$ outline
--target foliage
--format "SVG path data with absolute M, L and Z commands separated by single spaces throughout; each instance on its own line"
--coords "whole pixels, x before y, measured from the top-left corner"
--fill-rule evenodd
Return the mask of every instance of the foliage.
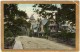
M 15 40 L 14 40 L 16 36 L 21 35 L 23 35 L 24 31 L 23 29 L 22 31 L 22 27 L 24 27 L 26 29 L 30 27 L 30 22 L 29 24 L 26 20 L 28 17 L 26 13 L 24 11 L 18 10 L 17 4 L 4 4 L 4 48 L 7 48 L 12 47 L 13 44 Z
M 59 7 L 55 6 L 57 4 L 53 5 L 55 4 L 36 4 L 32 7 L 34 7 L 34 12 L 38 13 L 39 15 L 40 13 L 40 17 L 41 15 L 44 19 L 46 16 L 49 16 L 53 13 L 47 13 L 46 10 L 50 11 L 54 11 L 57 10 L 58 12 L 56 14 L 56 22 L 58 26 L 62 24 L 67 21 L 69 21 L 73 23 L 71 24 L 75 24 L 75 4 L 60 4 L 61 6 L 61 8 L 57 8 Z M 54 36 L 56 36 L 57 37 L 66 39 L 71 38 L 75 38 L 75 33 L 67 33 L 67 31 L 64 32 L 63 30 L 62 32 Z M 44 31 L 48 34 L 49 30 L 48 32 L 48 25 L 47 23 L 44 27 Z M 61 29 L 60 28 L 59 26 L 57 30 Z M 36 8 L 37 8 L 37 9 L 36 10 Z M 49 20 L 49 19 L 48 18 L 48 20 Z M 49 24 L 49 21 L 48 22 Z
M 46 16 L 51 14 L 48 13 L 44 11 L 47 10 L 52 11 L 57 9 L 57 7 L 51 4 L 36 4 L 33 6 L 34 8 L 34 12 L 38 12 L 36 13 L 40 14 L 40 16 L 46 17 Z M 37 9 L 35 9 L 36 7 L 40 7 Z M 40 8 L 42 9 L 39 9 Z
M 72 24 L 75 24 L 75 4 L 60 4 L 62 9 L 58 8 L 56 7 L 58 6 L 54 6 L 58 4 L 53 5 L 55 4 L 36 4 L 32 7 L 34 7 L 34 11 L 41 15 L 41 16 L 46 17 L 48 15 L 49 17 L 50 14 L 44 11 L 46 10 L 50 11 L 54 11 L 57 10 L 58 12 L 56 14 L 56 23 L 64 22 L 65 21 L 69 20 L 74 23 Z M 37 9 L 35 8 L 38 7 Z M 40 10 L 40 8 L 41 8 L 41 9 Z
M 56 34 L 55 33 L 55 37 L 65 40 L 66 38 L 66 40 L 71 38 L 75 38 L 75 33 L 68 32 L 64 31 L 61 32 Z
M 75 24 L 75 4 L 62 4 L 61 7 L 62 5 L 62 9 L 58 9 L 58 13 L 56 15 L 56 19 L 57 17 L 56 21 L 60 22 L 69 20 L 74 23 L 72 24 Z
M 26 18 L 27 20 L 27 15 L 24 11 L 18 10 L 17 4 L 4 4 L 4 20 L 5 24 L 4 22 L 4 28 L 9 30 L 9 33 L 12 33 L 14 37 L 19 34 L 21 33 L 21 27 L 27 27 L 27 25 Z M 5 36 L 9 36 L 11 34 L 7 35 L 7 30 L 5 33 Z
M 60 33 L 64 35 L 61 35 L 66 38 L 75 38 L 75 33 L 69 33 L 71 32 L 67 33 L 63 34 L 65 33 Z
M 45 35 L 49 35 L 49 31 L 50 32 L 48 27 L 49 23 L 48 21 L 44 26 Z
M 13 35 L 13 34 L 10 30 L 6 29 L 4 31 L 4 37 L 12 37 Z
M 7 37 L 6 39 L 5 37 L 4 43 L 4 47 L 5 49 L 9 49 L 12 48 L 13 45 L 15 41 L 15 38 L 13 37 Z

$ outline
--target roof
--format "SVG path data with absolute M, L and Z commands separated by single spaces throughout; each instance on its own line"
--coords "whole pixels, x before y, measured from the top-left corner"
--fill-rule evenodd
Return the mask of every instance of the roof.
M 34 16 L 33 15 L 35 14 L 32 14 L 30 18 L 31 20 L 35 20 Z
M 42 25 L 45 25 L 48 21 L 45 17 L 42 21 Z

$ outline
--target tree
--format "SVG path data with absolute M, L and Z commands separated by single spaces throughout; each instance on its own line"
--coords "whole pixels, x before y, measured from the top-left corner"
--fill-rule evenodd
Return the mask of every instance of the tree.
M 47 18 L 47 15 L 49 17 L 50 15 L 52 19 L 53 17 L 52 13 L 50 13 L 46 12 L 46 10 L 50 11 L 54 11 L 58 9 L 59 9 L 61 8 L 57 8 L 57 6 L 53 4 L 36 4 L 32 7 L 34 7 L 34 12 L 39 13 L 37 14 L 41 14 L 39 15 L 43 17 L 43 18 Z M 49 35 L 49 30 L 48 26 L 50 22 L 48 18 L 48 21 L 46 25 L 44 25 L 44 30 L 46 35 Z
M 61 5 L 62 9 L 58 9 L 58 13 L 56 14 L 57 18 L 56 16 L 57 20 L 55 21 L 62 22 L 63 21 L 64 22 L 68 20 L 72 22 L 74 25 L 75 23 L 75 4 L 63 4 Z
M 21 31 L 21 27 L 24 26 L 22 27 L 26 27 L 27 23 L 26 21 L 27 17 L 27 15 L 24 11 L 18 10 L 17 4 L 4 4 L 4 30 L 5 32 L 9 30 L 9 33 L 10 31 L 13 35 L 11 36 L 15 36 L 14 37 L 18 35 Z M 5 35 L 6 37 L 6 32 Z
M 72 25 L 75 24 L 75 4 L 60 4 L 61 5 L 61 8 L 59 8 L 56 6 L 57 4 L 35 4 L 33 7 L 34 7 L 34 12 L 38 13 L 38 14 L 40 14 L 40 16 L 45 17 L 48 16 L 52 14 L 49 14 L 47 12 L 45 12 L 45 10 L 54 11 L 55 10 L 59 11 L 56 13 L 56 22 L 58 27 L 58 30 L 57 31 L 60 29 L 62 31 L 58 33 L 54 33 L 54 35 L 51 35 L 50 37 L 52 37 L 52 38 L 54 37 L 54 38 L 57 38 L 58 41 L 60 42 L 66 42 L 66 43 L 69 42 L 69 45 L 71 44 L 72 46 L 75 46 L 75 33 L 67 32 L 65 29 L 62 30 L 62 29 L 60 29 L 61 27 L 59 27 L 60 26 L 65 23 L 66 21 L 72 22 Z M 48 26 L 47 26 L 49 22 L 44 27 L 45 32 L 47 31 L 48 33 L 49 31 L 47 31 Z M 73 44 L 72 44 L 72 40 L 73 40 Z M 49 36 L 50 34 L 47 35 Z M 38 8 L 36 9 L 36 8 Z M 60 41 L 60 40 L 62 40 Z M 59 39 L 59 40 L 58 40 Z
M 73 23 L 74 25 L 75 23 L 75 5 L 73 4 L 60 4 L 61 6 L 61 8 L 58 7 L 57 4 L 36 4 L 32 7 L 34 7 L 34 12 L 38 13 L 39 14 L 41 15 L 39 16 L 43 16 L 41 17 L 46 18 L 46 16 L 50 16 L 51 14 L 46 12 L 46 10 L 53 11 L 57 10 L 58 12 L 56 14 L 56 20 L 57 26 L 59 26 L 59 24 L 66 22 L 64 21 L 69 21 Z M 58 28 L 59 28 L 60 27 L 58 27 Z
M 47 15 L 51 15 L 44 10 L 46 10 L 53 11 L 57 9 L 57 7 L 52 4 L 35 4 L 34 6 L 33 4 L 34 10 L 34 12 L 38 12 L 36 13 L 41 14 L 39 15 L 44 17 L 44 19 Z M 37 6 L 37 10 L 36 8 Z

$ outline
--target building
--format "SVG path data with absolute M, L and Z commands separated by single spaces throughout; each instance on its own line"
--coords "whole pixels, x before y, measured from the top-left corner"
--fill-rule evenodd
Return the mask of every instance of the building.
M 57 32 L 57 28 L 56 19 L 56 15 L 55 17 L 56 12 L 52 12 L 49 18 L 49 22 L 48 20 L 49 24 L 48 26 L 49 26 L 50 35 L 52 34 L 56 34 L 54 33 Z
M 39 24 L 39 23 L 36 19 L 35 21 L 34 14 L 32 14 L 30 18 L 31 28 L 32 31 L 34 32 L 38 32 Z
M 76 29 L 75 30 L 75 25 L 71 25 L 72 23 L 73 22 L 66 21 L 66 23 L 64 24 L 62 24 L 62 29 L 67 31 L 68 32 L 75 33 Z

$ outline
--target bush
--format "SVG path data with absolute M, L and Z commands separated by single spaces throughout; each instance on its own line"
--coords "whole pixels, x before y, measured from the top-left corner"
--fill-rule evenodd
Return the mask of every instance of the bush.
M 60 42 L 71 46 L 75 47 L 75 33 L 67 32 L 63 31 L 59 33 L 54 33 L 56 34 L 51 36 L 52 38 L 56 38 L 57 42 Z
M 68 32 L 64 31 L 63 31 L 59 33 L 56 33 L 54 36 L 54 37 L 67 39 L 70 38 L 75 38 L 75 33 Z
M 59 34 L 56 36 L 61 37 L 65 39 L 66 37 L 66 39 L 71 38 L 75 38 L 75 33 L 69 33 L 71 32 L 67 33 L 63 32 Z
M 13 35 L 13 33 L 9 30 L 5 30 L 4 32 L 4 36 L 7 37 L 12 37 Z
M 10 49 L 8 48 L 12 47 L 13 43 L 14 45 L 15 38 L 13 37 L 7 37 L 6 39 L 5 37 L 4 44 L 4 48 L 6 49 Z
M 14 43 L 15 39 L 12 32 L 9 30 L 5 30 L 4 33 L 4 48 L 6 49 L 10 49 L 8 48 L 12 47 L 13 43 Z

